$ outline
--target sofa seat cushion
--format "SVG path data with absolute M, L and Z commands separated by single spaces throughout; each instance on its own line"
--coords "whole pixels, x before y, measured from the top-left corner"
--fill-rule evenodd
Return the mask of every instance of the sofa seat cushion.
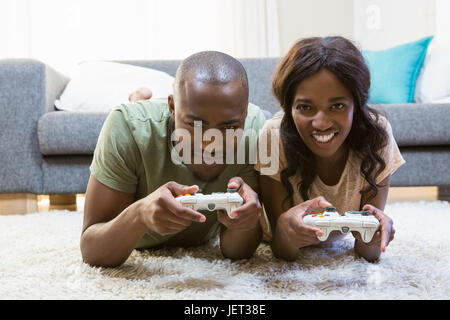
M 376 109 L 384 111 L 391 125 L 397 144 L 401 147 L 424 146 L 450 146 L 450 104 L 397 104 L 373 105 Z
M 82 112 L 57 111 L 47 113 L 40 118 L 38 125 L 38 135 L 40 151 L 45 155 L 92 155 L 94 151 L 101 128 L 108 114 L 107 112 Z M 373 107 L 384 112 L 390 121 L 397 144 L 401 147 L 424 146 L 450 146 L 450 104 L 394 104 L 390 105 L 374 105 Z
M 106 119 L 108 112 L 82 112 L 57 111 L 44 114 L 40 119 L 38 123 L 38 137 L 40 150 L 43 155 L 89 155 L 93 154 L 103 123 Z

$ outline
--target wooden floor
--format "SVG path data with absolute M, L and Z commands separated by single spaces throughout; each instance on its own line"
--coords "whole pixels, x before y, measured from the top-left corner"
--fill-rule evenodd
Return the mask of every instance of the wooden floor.
M 388 203 L 398 202 L 417 201 L 421 200 L 430 201 L 437 201 L 438 191 L 437 187 L 391 187 L 388 198 Z M 77 204 L 72 206 L 66 207 L 63 206 L 59 207 L 53 205 L 51 209 L 64 209 L 76 211 L 82 211 L 84 206 L 84 194 L 77 194 Z M 38 198 L 38 211 L 48 211 L 50 207 L 49 195 L 39 195 Z

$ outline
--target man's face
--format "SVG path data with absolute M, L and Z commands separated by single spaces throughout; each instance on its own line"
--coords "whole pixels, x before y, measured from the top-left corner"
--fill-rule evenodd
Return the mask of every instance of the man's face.
M 234 151 L 237 144 L 237 139 L 226 140 L 226 129 L 243 129 L 247 113 L 248 101 L 248 92 L 239 81 L 230 82 L 226 84 L 211 84 L 195 81 L 186 81 L 185 85 L 175 90 L 175 97 L 169 96 L 169 107 L 175 123 L 175 130 L 180 129 L 190 135 L 191 148 L 190 164 L 185 163 L 197 178 L 206 181 L 214 180 L 226 167 L 226 151 L 232 143 Z M 215 135 L 211 140 L 205 139 L 207 130 Z M 216 141 L 215 136 L 220 133 L 224 139 Z M 195 163 L 195 159 L 201 159 L 201 163 Z M 223 161 L 213 161 L 219 158 Z

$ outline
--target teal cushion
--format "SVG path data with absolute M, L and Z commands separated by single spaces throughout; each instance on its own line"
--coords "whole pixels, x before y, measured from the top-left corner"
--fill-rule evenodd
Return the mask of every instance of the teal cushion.
M 375 51 L 361 51 L 368 65 L 371 75 L 371 83 L 369 103 L 379 104 L 400 103 L 410 103 L 414 101 L 414 93 L 417 80 L 425 58 L 428 46 L 433 37 L 431 36 L 419 40 L 390 48 L 385 50 Z

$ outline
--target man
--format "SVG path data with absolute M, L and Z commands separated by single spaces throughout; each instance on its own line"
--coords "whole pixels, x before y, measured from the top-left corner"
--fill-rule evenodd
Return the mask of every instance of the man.
M 173 161 L 175 143 L 190 137 L 173 135 L 174 132 L 184 132 L 193 136 L 199 125 L 205 130 L 212 129 L 219 130 L 226 138 L 225 131 L 230 129 L 259 130 L 266 121 L 261 110 L 248 102 L 248 80 L 243 66 L 235 59 L 223 53 L 209 51 L 195 54 L 184 60 L 177 69 L 174 86 L 174 94 L 167 99 L 139 101 L 118 107 L 109 114 L 101 131 L 91 166 L 91 174 L 86 193 L 82 234 L 80 244 L 83 260 L 87 263 L 97 266 L 117 266 L 125 262 L 134 248 L 150 248 L 164 245 L 173 246 L 190 246 L 199 245 L 214 237 L 220 232 L 220 247 L 224 256 L 233 259 L 249 258 L 261 242 L 262 232 L 259 222 L 262 212 L 257 193 L 257 175 L 251 163 L 226 163 L 217 159 L 226 157 L 225 146 L 238 143 L 234 137 L 223 142 L 224 147 L 208 153 L 216 161 L 195 161 L 195 150 L 206 151 L 208 142 L 191 139 L 193 153 L 185 153 L 178 158 L 193 160 L 180 163 Z M 175 198 L 180 195 L 197 193 L 200 187 L 204 194 L 224 191 L 228 188 L 235 188 L 244 200 L 243 205 L 232 212 L 232 219 L 223 211 L 201 213 L 182 206 Z

